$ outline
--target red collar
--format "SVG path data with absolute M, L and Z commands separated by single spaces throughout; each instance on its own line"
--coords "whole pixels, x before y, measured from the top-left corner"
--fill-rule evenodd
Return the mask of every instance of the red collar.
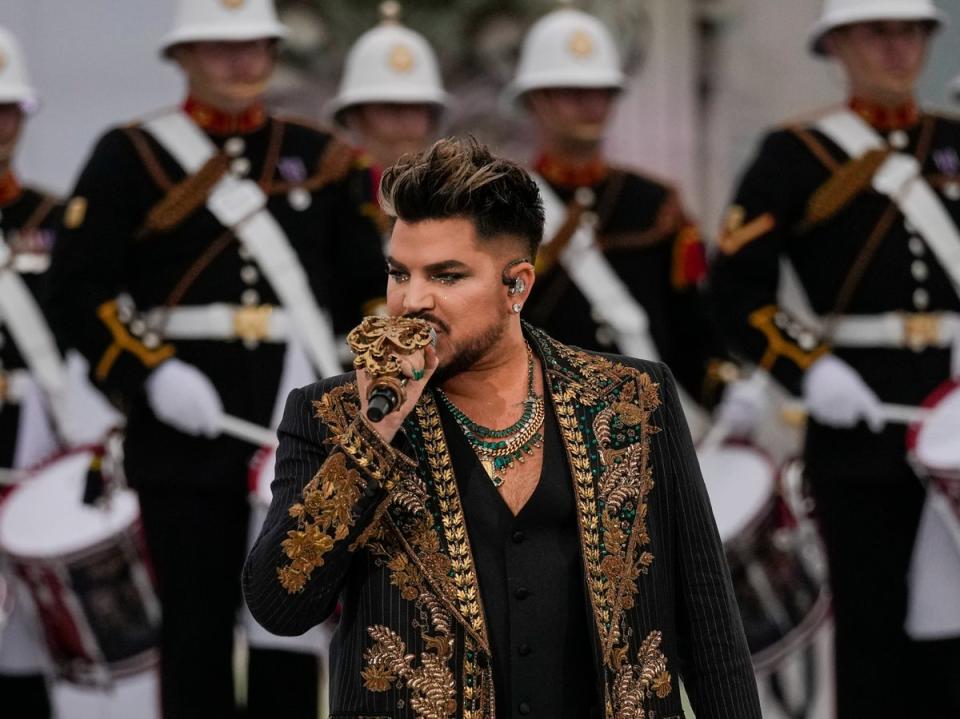
M 605 162 L 599 157 L 583 165 L 574 165 L 543 154 L 534 162 L 534 170 L 551 184 L 563 187 L 592 187 L 597 185 L 605 179 L 608 173 L 608 168 Z
M 894 108 L 884 106 L 854 96 L 848 103 L 849 108 L 877 130 L 882 131 L 905 130 L 914 126 L 920 121 L 920 112 L 915 102 L 910 101 Z
M 19 198 L 22 192 L 22 189 L 13 171 L 9 169 L 0 176 L 0 207 L 4 207 L 10 204 Z
M 252 132 L 263 126 L 266 121 L 266 112 L 262 104 L 258 102 L 237 115 L 231 115 L 193 97 L 188 97 L 183 106 L 183 110 L 204 130 L 214 135 L 243 134 Z

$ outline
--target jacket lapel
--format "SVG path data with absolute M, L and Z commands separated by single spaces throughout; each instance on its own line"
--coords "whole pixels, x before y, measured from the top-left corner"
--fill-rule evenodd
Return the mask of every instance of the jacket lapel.
M 628 645 L 622 622 L 624 611 L 634 606 L 639 578 L 647 572 L 655 557 L 645 548 L 650 542 L 646 521 L 647 497 L 654 485 L 650 456 L 650 436 L 659 430 L 651 422 L 651 415 L 660 403 L 657 386 L 646 373 L 565 346 L 536 331 L 530 331 L 539 346 L 547 369 L 548 383 L 567 454 L 576 496 L 584 572 L 604 667 L 616 673 L 625 662 Z

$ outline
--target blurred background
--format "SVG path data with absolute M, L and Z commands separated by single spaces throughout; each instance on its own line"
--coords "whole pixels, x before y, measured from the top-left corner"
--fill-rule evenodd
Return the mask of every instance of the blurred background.
M 616 33 L 631 80 L 609 140 L 612 158 L 680 184 L 689 210 L 709 233 L 716 226 L 736 176 L 765 128 L 843 98 L 839 74 L 829 63 L 812 59 L 804 49 L 806 33 L 820 9 L 820 0 L 583 0 L 577 5 L 602 17 Z M 95 137 L 111 124 L 129 121 L 147 111 L 179 102 L 182 92 L 177 73 L 157 55 L 157 45 L 171 23 L 172 3 L 143 0 L 4 0 L 0 23 L 20 36 L 43 106 L 28 125 L 17 164 L 22 175 L 60 194 L 67 192 Z M 515 159 L 527 159 L 526 126 L 503 111 L 497 98 L 512 73 L 523 31 L 537 17 L 557 3 L 546 0 L 408 0 L 402 4 L 405 23 L 424 34 L 437 49 L 447 87 L 457 99 L 446 133 L 469 131 Z M 346 50 L 358 35 L 378 22 L 378 0 L 281 0 L 278 5 L 292 33 L 271 92 L 276 106 L 319 121 L 323 102 L 334 94 Z M 956 20 L 938 37 L 922 84 L 921 99 L 928 104 L 949 109 L 948 83 L 960 70 L 960 0 L 939 0 L 939 6 Z

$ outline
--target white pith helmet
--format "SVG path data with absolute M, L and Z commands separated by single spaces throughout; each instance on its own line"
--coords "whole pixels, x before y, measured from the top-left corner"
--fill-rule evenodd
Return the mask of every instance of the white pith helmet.
M 808 45 L 811 52 L 816 55 L 826 56 L 823 40 L 828 33 L 836 28 L 856 23 L 889 20 L 926 21 L 938 28 L 947 21 L 947 15 L 937 8 L 932 0 L 825 0 L 820 18 L 810 31 Z
M 287 29 L 279 20 L 272 0 L 178 0 L 173 28 L 163 41 L 160 48 L 162 55 L 169 57 L 170 50 L 179 44 L 201 41 L 243 41 L 261 39 L 283 39 L 287 34 Z
M 348 52 L 341 81 L 337 95 L 326 104 L 324 111 L 329 120 L 342 124 L 343 112 L 354 105 L 369 103 L 429 104 L 441 112 L 449 107 L 451 97 L 444 91 L 436 57 L 430 45 L 422 35 L 399 23 L 400 5 L 395 2 L 385 2 L 380 6 L 381 22 L 360 36 Z
M 560 8 L 549 13 L 534 23 L 525 36 L 515 76 L 504 92 L 504 99 L 511 105 L 529 91 L 550 88 L 604 88 L 619 89 L 623 87 L 624 79 L 618 51 L 611 33 L 599 19 L 584 12 L 570 8 Z
M 38 99 L 35 91 L 30 82 L 23 53 L 15 36 L 4 28 L 0 26 L 0 104 L 18 104 L 24 112 L 30 112 L 37 108 Z

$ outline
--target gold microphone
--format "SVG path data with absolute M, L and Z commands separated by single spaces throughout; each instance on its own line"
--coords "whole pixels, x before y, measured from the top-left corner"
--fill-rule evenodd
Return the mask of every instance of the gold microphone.
M 405 380 L 399 362 L 399 357 L 412 354 L 436 343 L 436 331 L 426 320 L 404 317 L 388 317 L 374 316 L 364 318 L 362 322 L 347 335 L 347 341 L 355 356 L 353 362 L 354 368 L 366 370 L 372 381 L 367 393 L 367 418 L 374 422 L 378 422 L 405 402 Z

